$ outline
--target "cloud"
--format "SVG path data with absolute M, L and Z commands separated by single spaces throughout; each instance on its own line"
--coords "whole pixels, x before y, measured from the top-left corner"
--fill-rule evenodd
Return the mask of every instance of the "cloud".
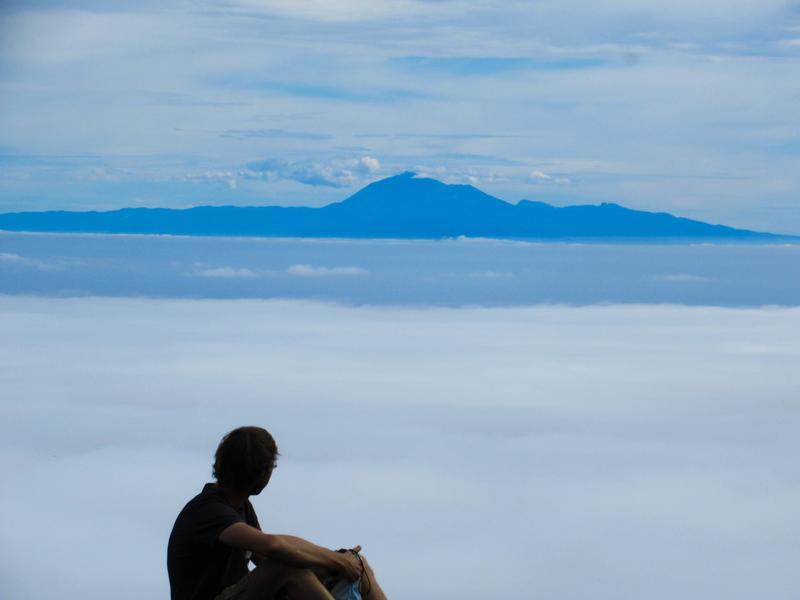
M 393 103 L 418 99 L 424 96 L 421 92 L 405 89 L 372 87 L 367 89 L 349 86 L 327 85 L 319 83 L 284 81 L 246 81 L 234 82 L 234 86 L 239 85 L 257 90 L 273 92 L 285 95 L 339 102 L 377 104 Z
M 28 260 L 21 256 L 16 254 L 10 253 L 0 253 L 0 263 L 11 264 L 27 264 Z
M 191 274 L 198 276 L 216 278 L 250 278 L 257 277 L 259 273 L 247 268 L 239 268 L 227 266 L 222 267 L 216 267 L 196 270 Z
M 246 178 L 264 179 L 269 181 L 284 180 L 292 180 L 306 185 L 338 188 L 351 187 L 355 185 L 364 178 L 375 174 L 382 168 L 377 158 L 367 156 L 355 159 L 333 160 L 326 163 L 308 161 L 292 162 L 281 160 L 269 159 L 248 164 L 247 169 L 241 172 L 242 176 Z
M 236 190 L 238 186 L 238 182 L 239 174 L 231 170 L 216 170 L 210 170 L 185 174 L 180 177 L 181 180 L 196 183 L 201 183 L 205 182 L 222 183 L 227 186 L 230 190 Z
M 532 170 L 528 176 L 528 180 L 533 183 L 543 183 L 566 184 L 572 183 L 569 178 L 561 176 L 552 176 L 540 170 Z
M 57 270 L 61 267 L 58 265 L 49 263 L 38 259 L 30 258 L 13 253 L 4 253 L 0 253 L 0 268 L 7 267 L 14 267 L 32 269 L 43 271 L 50 271 Z
M 267 531 L 301 535 L 329 547 L 362 544 L 390 598 L 479 600 L 487 597 L 616 598 L 626 589 L 650 600 L 780 598 L 796 584 L 798 425 L 799 309 L 756 310 L 638 306 L 463 309 L 376 307 L 351 308 L 310 302 L 112 299 L 52 299 L 0 296 L 0 381 L 0 461 L 4 474 L 0 510 L 9 515 L 0 533 L 0 572 L 6 597 L 99 600 L 114 583 L 118 600 L 168 596 L 164 559 L 167 536 L 179 509 L 210 479 L 213 450 L 224 432 L 243 424 L 262 425 L 274 433 L 283 456 L 268 489 L 252 500 Z M 56 548 L 69 547 L 42 575 L 37 557 L 44 537 Z M 86 583 L 86 564 L 92 564 L 92 585 Z
M 485 271 L 472 272 L 467 275 L 472 278 L 485 279 L 502 279 L 513 278 L 515 274 L 508 272 L 501 272 L 489 270 Z
M 510 57 L 449 57 L 445 58 L 412 56 L 395 59 L 395 63 L 410 69 L 421 71 L 444 72 L 455 75 L 464 76 L 477 76 L 525 70 L 543 70 L 562 71 L 602 67 L 608 63 L 606 59 L 595 57 L 584 57 L 568 58 L 555 56 L 546 58 Z
M 362 173 L 370 174 L 375 173 L 379 171 L 381 166 L 378 160 L 372 157 L 366 156 L 357 160 L 353 166 L 356 171 Z
M 362 268 L 349 266 L 345 267 L 325 267 L 300 264 L 290 266 L 286 271 L 291 275 L 305 277 L 336 276 L 358 276 L 367 275 L 368 271 Z
M 483 186 L 500 183 L 505 183 L 516 179 L 512 170 L 500 171 L 492 167 L 469 167 L 423 164 L 417 164 L 412 168 L 417 177 L 437 179 L 452 184 L 469 184 L 475 186 Z M 495 163 L 494 159 L 489 161 Z
M 304 0 L 295 2 L 282 0 L 229 0 L 226 4 L 232 8 L 244 11 L 253 11 L 295 19 L 336 23 L 343 22 L 355 22 L 380 20 L 396 16 L 402 16 L 412 12 L 418 12 L 419 8 L 424 6 L 424 2 L 413 0 Z
M 219 134 L 223 137 L 227 137 L 239 139 L 257 139 L 261 138 L 274 139 L 318 140 L 327 140 L 333 137 L 327 134 L 297 131 L 288 131 L 281 129 L 267 128 L 269 129 L 260 128 L 262 129 L 229 129 Z
M 428 2 L 417 0 L 306 0 L 295 2 L 280 0 L 230 0 L 222 5 L 237 14 L 269 15 L 314 22 L 337 24 L 356 23 L 366 27 L 372 22 L 378 25 L 387 25 L 411 17 L 415 17 L 415 28 L 427 22 L 436 24 L 446 16 L 472 28 L 484 27 L 494 32 L 499 14 L 512 21 L 537 22 L 549 31 L 561 32 L 563 25 L 560 21 L 572 16 L 571 25 L 592 31 L 602 26 L 619 29 L 618 21 L 627 16 L 632 23 L 628 24 L 629 30 L 642 21 L 651 24 L 655 22 L 663 27 L 671 23 L 690 24 L 699 20 L 710 27 L 742 19 L 757 19 L 781 14 L 789 5 L 785 0 L 765 0 L 759 3 L 748 0 L 710 0 L 704 3 L 695 3 L 684 0 L 672 0 L 662 3 L 660 9 L 632 0 L 587 3 L 581 0 L 569 0 L 562 2 L 545 2 L 532 6 L 523 0 L 515 0 L 505 3 L 502 9 L 487 0 L 472 1 L 452 0 L 445 2 Z
M 682 283 L 699 283 L 712 281 L 710 278 L 693 274 L 683 273 L 678 273 L 676 274 L 667 274 L 656 277 L 658 280 L 667 282 Z

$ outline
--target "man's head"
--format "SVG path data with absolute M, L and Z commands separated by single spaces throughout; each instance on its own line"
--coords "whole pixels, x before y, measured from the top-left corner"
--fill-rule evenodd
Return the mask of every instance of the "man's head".
M 262 428 L 248 426 L 235 429 L 224 436 L 216 451 L 213 474 L 220 486 L 246 492 L 251 495 L 256 495 L 262 491 L 269 481 L 272 471 L 276 465 L 278 454 L 277 446 L 271 434 Z

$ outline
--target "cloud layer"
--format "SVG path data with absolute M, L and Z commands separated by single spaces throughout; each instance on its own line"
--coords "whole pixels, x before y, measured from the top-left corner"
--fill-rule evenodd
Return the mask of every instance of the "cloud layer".
M 283 457 L 268 489 L 254 500 L 265 530 L 302 535 L 333 547 L 362 543 L 391 598 L 549 597 L 570 600 L 619 598 L 749 600 L 755 597 L 783 597 L 796 581 L 798 524 L 797 426 L 798 309 L 744 310 L 658 306 L 503 309 L 438 309 L 350 308 L 302 302 L 0 298 L 0 376 L 4 382 L 0 439 L 4 484 L 0 490 L 0 508 L 7 516 L 0 537 L 0 574 L 4 595 L 15 598 L 102 598 L 113 585 L 118 598 L 166 597 L 167 587 L 164 559 L 168 532 L 179 508 L 209 479 L 213 449 L 224 431 L 247 422 L 266 426 L 276 435 Z M 42 538 L 59 554 L 42 574 Z M 92 585 L 87 585 L 86 564 L 92 564 Z

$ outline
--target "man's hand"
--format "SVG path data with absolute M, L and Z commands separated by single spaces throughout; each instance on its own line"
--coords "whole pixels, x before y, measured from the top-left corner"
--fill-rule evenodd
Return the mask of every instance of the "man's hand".
M 350 581 L 354 581 L 362 576 L 363 568 L 361 562 L 357 556 L 357 553 L 361 551 L 361 546 L 356 546 L 355 548 L 339 553 L 340 557 L 339 574 L 344 578 Z

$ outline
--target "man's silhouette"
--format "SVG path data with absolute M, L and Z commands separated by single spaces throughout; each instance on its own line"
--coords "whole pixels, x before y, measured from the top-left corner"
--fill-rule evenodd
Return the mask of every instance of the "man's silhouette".
M 329 600 L 333 598 L 323 581 L 330 587 L 334 583 L 353 582 L 361 578 L 360 590 L 365 600 L 386 600 L 366 559 L 359 555 L 360 545 L 348 551 L 335 551 L 321 547 L 295 536 L 263 533 L 248 496 L 259 494 L 268 484 L 278 456 L 277 445 L 268 431 L 257 427 L 241 427 L 230 432 L 221 441 L 215 455 L 214 473 L 217 483 L 207 483 L 201 492 L 186 504 L 178 516 L 169 539 L 167 560 L 172 600 L 269 600 L 281 598 L 308 600 Z M 248 560 L 257 565 L 252 571 L 248 571 Z

